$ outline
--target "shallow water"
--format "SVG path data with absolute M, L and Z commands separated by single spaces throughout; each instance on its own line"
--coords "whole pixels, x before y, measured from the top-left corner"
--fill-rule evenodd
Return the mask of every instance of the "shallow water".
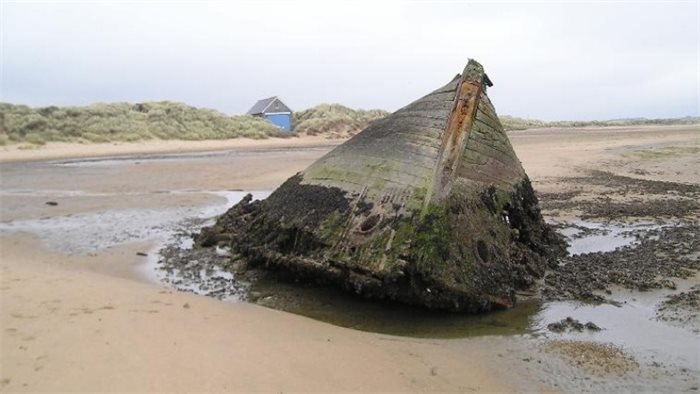
M 340 326 L 364 331 L 403 336 L 429 338 L 454 338 L 490 335 L 512 335 L 529 333 L 533 331 L 530 325 L 531 318 L 539 309 L 539 304 L 534 301 L 522 303 L 511 309 L 480 314 L 463 314 L 434 311 L 394 303 L 368 300 L 337 290 L 310 284 L 297 283 L 281 280 L 268 278 L 254 283 L 251 291 L 259 304 L 297 314 Z
M 0 222 L 0 232 L 28 232 L 37 235 L 46 247 L 65 254 L 84 254 L 97 252 L 104 249 L 135 241 L 151 241 L 161 245 L 172 240 L 175 233 L 182 229 L 187 219 L 208 219 L 220 215 L 232 205 L 241 200 L 247 193 L 238 191 L 216 191 L 200 190 L 198 191 L 179 191 L 167 192 L 172 195 L 178 194 L 211 195 L 221 197 L 218 203 L 200 206 L 167 207 L 155 209 L 136 208 L 132 209 L 112 209 L 95 212 L 80 213 L 30 219 L 7 220 Z M 44 197 L 56 195 L 55 191 L 39 190 L 5 190 L 4 195 L 21 195 L 27 197 L 39 196 Z M 109 198 L 122 197 L 127 193 L 91 193 L 79 191 L 72 191 L 62 196 L 66 197 L 90 195 Z M 255 199 L 264 198 L 270 193 L 265 191 L 251 191 Z
M 677 289 L 642 292 L 618 289 L 607 296 L 620 304 L 586 304 L 578 302 L 540 302 L 532 300 L 521 302 L 512 309 L 476 315 L 437 312 L 388 303 L 364 300 L 336 290 L 303 284 L 267 279 L 254 284 L 252 290 L 259 304 L 301 315 L 332 324 L 359 330 L 407 337 L 452 339 L 487 336 L 509 336 L 527 347 L 525 360 L 540 360 L 531 367 L 539 376 L 546 376 L 550 383 L 567 391 L 583 392 L 620 391 L 676 392 L 700 384 L 700 335 L 694 326 L 679 326 L 656 318 L 656 308 L 666 295 L 686 290 L 699 282 L 700 276 L 685 280 L 676 280 Z M 615 345 L 640 364 L 640 370 L 629 376 L 585 376 L 567 361 L 552 355 L 542 355 L 542 343 L 552 340 L 570 340 Z M 656 224 L 644 223 L 631 226 L 608 226 L 604 224 L 578 221 L 576 226 L 601 230 L 572 240 L 569 251 L 574 254 L 614 250 L 619 247 L 634 245 L 636 238 L 630 233 L 658 228 Z M 571 331 L 559 334 L 548 330 L 547 325 L 569 317 L 584 323 L 591 321 L 601 327 L 600 331 L 585 330 L 581 332 Z M 570 235 L 581 235 L 578 230 L 568 230 Z
M 636 242 L 636 238 L 632 232 L 656 229 L 664 226 L 652 223 L 640 223 L 624 225 L 619 225 L 608 223 L 601 223 L 579 220 L 575 220 L 568 223 L 572 227 L 566 227 L 559 232 L 568 239 L 570 245 L 567 251 L 572 255 L 596 252 L 608 252 L 624 246 L 632 245 Z M 591 233 L 584 236 L 579 236 L 584 232 L 583 227 Z
M 508 310 L 475 315 L 467 314 L 443 313 L 389 303 L 364 300 L 345 293 L 317 286 L 268 279 L 254 284 L 252 290 L 259 299 L 258 303 L 345 327 L 394 335 L 439 338 L 451 338 L 490 335 L 508 335 L 547 332 L 546 325 L 569 316 L 578 316 L 578 312 L 586 312 L 585 318 L 598 323 L 596 317 L 598 313 L 605 317 L 604 321 L 620 316 L 621 320 L 615 320 L 616 324 L 623 325 L 635 320 L 622 317 L 628 314 L 643 320 L 654 316 L 654 305 L 663 295 L 659 293 L 651 298 L 656 301 L 648 305 L 642 314 L 639 306 L 631 299 L 620 308 L 607 305 L 592 306 L 572 303 L 525 301 Z M 569 252 L 573 254 L 611 251 L 619 247 L 635 244 L 636 238 L 629 232 L 658 228 L 658 225 L 645 223 L 628 226 L 620 226 L 576 220 L 572 225 L 597 230 L 592 234 L 570 239 Z M 669 326 L 671 331 L 658 334 L 674 336 L 677 328 L 655 321 L 646 325 L 636 325 L 659 331 L 659 326 Z M 582 230 L 571 227 L 563 229 L 562 234 L 570 237 L 578 235 Z M 620 301 L 625 303 L 629 297 L 623 296 Z M 625 312 L 617 315 L 612 312 L 621 310 Z M 605 335 L 598 336 L 607 339 Z
M 700 335 L 687 328 L 670 325 L 666 322 L 656 319 L 656 304 L 665 295 L 670 294 L 669 290 L 644 293 L 625 291 L 614 292 L 611 297 L 621 302 L 621 307 L 610 304 L 593 305 L 574 302 L 548 302 L 531 318 L 531 328 L 536 332 L 543 333 L 552 338 L 586 340 L 604 343 L 614 343 L 639 355 L 665 363 L 700 367 Z M 584 323 L 591 321 L 603 329 L 599 331 L 588 331 L 557 334 L 548 332 L 547 325 L 570 316 Z M 691 287 L 690 282 L 686 282 L 685 287 Z M 683 285 L 677 291 L 685 290 Z

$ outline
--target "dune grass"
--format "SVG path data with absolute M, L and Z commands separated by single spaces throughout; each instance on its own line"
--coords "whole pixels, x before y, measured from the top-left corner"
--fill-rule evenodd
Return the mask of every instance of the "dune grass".
M 379 110 L 372 110 L 352 109 L 339 104 L 321 104 L 308 109 L 294 113 L 293 121 L 295 133 L 299 134 L 314 135 L 326 135 L 331 138 L 342 138 L 353 135 L 367 127 L 372 121 L 383 118 L 389 114 L 387 111 Z
M 162 101 L 142 103 L 99 103 L 78 107 L 55 107 L 33 108 L 23 105 L 0 103 L 0 145 L 22 144 L 26 147 L 39 146 L 49 142 L 69 142 L 92 143 L 157 139 L 204 140 L 226 139 L 243 137 L 261 139 L 271 137 L 288 137 L 294 135 L 324 135 L 330 138 L 345 138 L 353 135 L 364 129 L 373 121 L 389 115 L 388 111 L 352 109 L 339 104 L 322 104 L 293 114 L 293 133 L 280 132 L 273 124 L 263 119 L 250 116 L 230 116 L 214 110 L 193 107 L 177 102 Z M 550 122 L 507 116 L 499 116 L 505 130 L 519 130 L 548 127 L 566 127 L 689 124 L 700 123 L 700 117 L 691 117 L 672 119 L 628 119 L 605 121 L 560 121 Z
M 696 124 L 700 123 L 700 117 L 693 117 L 654 119 L 641 118 L 623 119 L 600 121 L 544 121 L 533 119 L 527 119 L 505 115 L 503 115 L 498 117 L 506 131 L 519 130 L 523 130 L 535 128 L 553 128 L 557 127 L 561 128 L 578 127 L 600 127 L 623 126 L 650 125 L 673 125 Z
M 0 144 L 27 143 L 39 145 L 49 142 L 93 142 L 132 141 L 152 139 L 172 139 L 191 140 L 222 139 L 242 137 L 253 138 L 264 138 L 283 135 L 274 125 L 262 119 L 249 116 L 228 116 L 215 110 L 196 108 L 179 103 L 163 101 L 139 104 L 121 103 L 98 103 L 80 107 L 57 107 L 31 108 L 27 106 L 0 103 Z
M 633 156 L 645 160 L 660 160 L 687 155 L 697 155 L 700 151 L 700 146 L 668 146 L 637 150 L 629 154 L 623 155 L 628 157 Z

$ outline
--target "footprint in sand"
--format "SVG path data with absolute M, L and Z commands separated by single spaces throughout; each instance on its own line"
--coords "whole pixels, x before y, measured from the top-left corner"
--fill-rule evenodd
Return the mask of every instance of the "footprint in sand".
M 59 305 L 63 302 L 59 299 L 52 299 L 54 300 L 45 301 L 41 302 L 41 306 L 45 307 L 48 311 L 50 313 L 54 313 L 58 312 L 61 309 Z
M 60 282 L 64 282 L 69 283 L 73 282 L 73 280 L 68 278 L 57 278 L 53 279 L 50 279 L 45 281 L 45 283 L 50 284 L 52 284 Z
M 78 309 L 82 314 L 93 314 L 93 313 L 105 310 L 113 310 L 117 308 L 112 305 L 106 305 L 96 309 L 92 309 L 87 307 L 83 307 Z M 75 312 L 68 315 L 73 316 L 75 316 L 79 314 Z
M 159 313 L 159 310 L 153 309 L 132 309 L 128 311 L 134 313 L 145 313 L 152 314 Z
M 45 355 L 38 356 L 35 360 L 34 367 L 34 371 L 37 372 L 44 368 L 47 364 L 48 360 L 48 355 L 44 354 Z
M 38 317 L 39 316 L 31 315 L 25 315 L 21 313 L 11 313 L 10 316 L 17 319 L 34 319 Z

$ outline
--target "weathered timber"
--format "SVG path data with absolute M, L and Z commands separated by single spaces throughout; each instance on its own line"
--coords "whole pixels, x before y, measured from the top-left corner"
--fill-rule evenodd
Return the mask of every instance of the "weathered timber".
M 516 290 L 531 287 L 555 257 L 563 252 L 563 243 L 543 221 L 531 185 L 485 92 L 491 83 L 480 64 L 470 59 L 463 73 L 439 89 L 376 122 L 287 181 L 263 202 L 245 199 L 220 218 L 216 226 L 204 230 L 197 240 L 199 244 L 210 244 L 217 239 L 230 239 L 232 249 L 250 264 L 288 272 L 299 278 L 337 285 L 366 297 L 391 300 L 433 308 L 460 311 L 482 311 L 513 306 Z

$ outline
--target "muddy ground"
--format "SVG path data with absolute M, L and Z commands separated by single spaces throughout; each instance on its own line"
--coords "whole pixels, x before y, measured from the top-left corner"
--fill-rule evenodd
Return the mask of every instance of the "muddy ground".
M 543 213 L 558 229 L 575 227 L 580 232 L 569 238 L 578 238 L 608 231 L 604 227 L 595 229 L 579 226 L 564 218 L 573 216 L 583 220 L 590 220 L 630 228 L 625 235 L 637 238 L 634 243 L 611 251 L 576 254 L 562 259 L 559 266 L 546 274 L 541 291 L 544 300 L 575 300 L 597 302 L 616 302 L 609 297 L 611 285 L 642 291 L 662 288 L 675 289 L 674 279 L 686 279 L 694 275 L 700 267 L 700 226 L 698 222 L 700 186 L 680 183 L 644 180 L 600 171 L 589 171 L 587 176 L 557 179 L 558 183 L 563 190 L 556 193 L 542 193 L 539 197 Z M 654 225 L 635 229 L 634 224 L 647 223 Z

